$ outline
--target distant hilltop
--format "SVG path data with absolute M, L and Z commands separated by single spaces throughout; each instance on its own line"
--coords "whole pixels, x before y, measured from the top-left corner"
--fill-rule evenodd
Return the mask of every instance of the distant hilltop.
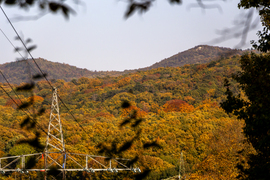
M 62 79 L 66 81 L 70 81 L 73 79 L 77 79 L 81 77 L 87 77 L 91 78 L 98 77 L 103 77 L 108 75 L 113 76 L 117 76 L 121 75 L 121 73 L 116 71 L 91 71 L 86 69 L 78 68 L 79 67 L 69 65 L 65 63 L 52 62 L 42 58 L 39 58 L 35 59 L 36 62 L 45 74 L 47 74 L 47 78 L 50 80 L 56 79 Z M 19 84 L 23 82 L 28 82 L 29 80 L 29 74 L 27 65 L 28 65 L 25 60 L 21 60 L 23 61 L 19 61 L 8 63 L 7 63 L 0 65 L 0 69 L 7 77 L 10 82 L 14 84 Z M 34 75 L 39 73 L 40 75 L 40 72 L 36 65 L 32 60 L 28 60 L 28 61 L 30 65 L 31 74 Z M 0 82 L 4 83 L 6 82 L 2 76 L 0 76 Z
M 66 81 L 70 81 L 73 79 L 77 79 L 81 77 L 85 77 L 92 78 L 97 77 L 114 76 L 118 76 L 138 71 L 141 71 L 153 69 L 161 67 L 175 67 L 182 66 L 186 64 L 194 64 L 205 63 L 216 60 L 218 59 L 236 55 L 240 55 L 244 52 L 240 49 L 233 49 L 215 46 L 200 45 L 185 51 L 180 52 L 168 58 L 166 58 L 148 67 L 131 70 L 119 71 L 92 71 L 85 69 L 80 68 L 63 63 L 58 63 L 49 61 L 42 58 L 35 59 L 37 63 L 43 71 L 47 74 L 47 78 L 51 80 L 54 79 L 62 79 Z M 23 82 L 28 82 L 29 74 L 27 64 L 25 61 L 17 61 L 15 62 L 7 63 L 0 65 L 0 69 L 7 77 L 10 82 L 14 84 L 19 84 Z M 29 63 L 31 67 L 31 72 L 34 76 L 34 74 L 40 73 L 38 69 L 31 59 Z M 0 82 L 4 83 L 6 82 L 2 76 L 0 76 Z
M 162 67 L 178 67 L 183 66 L 186 64 L 198 64 L 205 63 L 216 60 L 220 58 L 223 58 L 234 55 L 240 55 L 244 52 L 240 49 L 233 49 L 215 46 L 203 45 L 198 45 L 200 46 L 195 46 L 195 47 L 182 52 L 180 52 L 172 56 L 154 64 L 151 66 L 144 68 L 140 69 L 143 70 L 148 70 L 157 68 Z

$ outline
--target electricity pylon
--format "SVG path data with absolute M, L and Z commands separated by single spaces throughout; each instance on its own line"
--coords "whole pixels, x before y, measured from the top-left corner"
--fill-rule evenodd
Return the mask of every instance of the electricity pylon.
M 61 169 L 65 169 L 66 165 L 66 154 L 63 133 L 62 129 L 62 125 L 59 112 L 59 108 L 57 90 L 58 89 L 54 88 L 53 93 L 51 109 L 50 115 L 50 119 L 49 123 L 48 128 L 46 143 L 44 152 L 45 156 L 45 180 L 46 178 L 46 169 L 47 169 L 54 165 Z M 62 171 L 64 179 L 65 179 L 65 171 Z
M 180 157 L 179 172 L 179 180 L 184 179 L 185 179 L 185 168 L 183 156 L 183 152 L 182 151 Z
M 72 153 L 66 151 L 65 146 L 61 121 L 59 111 L 58 97 L 56 88 L 54 88 L 53 93 L 51 109 L 47 135 L 45 147 L 44 152 L 31 154 L 27 154 L 15 156 L 4 157 L 0 157 L 0 173 L 4 174 L 7 172 L 18 172 L 22 174 L 27 174 L 32 171 L 40 172 L 44 172 L 44 179 L 47 180 L 47 171 L 52 170 L 49 168 L 56 167 L 63 175 L 63 180 L 65 180 L 65 173 L 69 171 L 83 171 L 87 173 L 94 173 L 97 171 L 105 171 L 113 173 L 117 173 L 119 171 L 132 171 L 135 173 L 139 173 L 142 171 L 138 168 L 134 168 L 131 166 L 125 165 L 125 162 L 130 161 L 129 159 L 107 157 L 103 156 L 99 156 L 86 154 Z M 26 162 L 29 157 L 36 157 L 36 162 L 41 163 L 45 163 L 43 168 L 38 167 L 30 168 L 26 168 Z

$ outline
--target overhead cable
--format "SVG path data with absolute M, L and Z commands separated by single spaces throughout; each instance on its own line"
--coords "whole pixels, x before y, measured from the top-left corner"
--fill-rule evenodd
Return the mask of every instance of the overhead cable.
M 34 61 L 35 64 L 38 68 L 42 75 L 51 87 L 53 90 L 54 88 L 45 75 L 45 74 L 41 69 L 33 57 L 30 52 L 21 38 L 13 25 L 10 20 L 1 6 L 0 4 L 0 7 L 2 11 L 7 19 L 9 23 L 12 27 L 19 39 L 28 53 L 33 61 Z M 78 121 L 71 112 L 70 110 L 60 97 L 58 96 L 60 101 L 61 101 L 68 111 L 68 112 L 78 124 L 83 130 L 86 134 L 87 134 L 86 130 L 80 125 Z

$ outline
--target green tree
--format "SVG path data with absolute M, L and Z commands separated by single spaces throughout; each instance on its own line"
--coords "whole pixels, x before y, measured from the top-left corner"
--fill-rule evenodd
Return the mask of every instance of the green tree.
M 270 96 L 268 92 L 270 87 L 270 53 L 258 55 L 251 53 L 250 55 L 246 54 L 242 56 L 240 62 L 242 71 L 239 71 L 237 74 L 233 75 L 233 79 L 237 81 L 241 90 L 245 93 L 244 97 L 239 94 L 235 96 L 230 89 L 230 85 L 228 81 L 225 82 L 227 99 L 225 102 L 221 103 L 222 108 L 228 113 L 233 113 L 240 119 L 244 119 L 245 123 L 244 132 L 248 140 L 253 146 L 256 151 L 256 154 L 250 155 L 248 164 L 250 165 L 249 169 L 245 169 L 241 166 L 238 167 L 245 173 L 239 177 L 245 179 L 269 179 L 270 175 L 270 120 Z M 263 31 L 258 32 L 259 39 L 258 42 L 253 41 L 251 42 L 256 49 L 265 53 L 269 51 L 270 47 L 270 36 L 269 32 L 270 26 L 270 2 L 261 0 L 241 0 L 238 6 L 246 9 L 255 8 L 259 11 L 260 18 L 263 26 L 264 26 Z
M 258 31 L 257 36 L 258 34 L 259 38 L 258 42 L 252 41 L 253 46 L 257 49 L 263 52 L 267 52 L 270 48 L 270 37 L 269 33 L 270 27 L 270 1 L 260 0 L 240 0 L 240 2 L 238 5 L 239 8 L 242 7 L 246 9 L 252 8 L 256 8 L 259 12 L 260 17 L 263 27 L 264 25 L 263 31 Z
M 228 113 L 232 113 L 238 117 L 238 119 L 244 119 L 245 121 L 244 133 L 249 141 L 253 146 L 256 151 L 256 155 L 251 155 L 248 163 L 250 165 L 249 169 L 245 169 L 240 166 L 239 168 L 248 176 L 242 176 L 241 179 L 269 179 L 270 175 L 270 112 L 270 97 L 269 93 L 270 85 L 270 54 L 258 55 L 251 53 L 250 55 L 246 54 L 242 56 L 240 61 L 242 70 L 233 76 L 233 79 L 239 83 L 240 89 L 245 92 L 245 97 L 238 95 L 234 95 L 230 89 L 230 85 L 228 81 L 226 81 L 225 86 L 227 86 L 227 92 L 226 90 L 227 100 L 221 104 L 222 108 Z

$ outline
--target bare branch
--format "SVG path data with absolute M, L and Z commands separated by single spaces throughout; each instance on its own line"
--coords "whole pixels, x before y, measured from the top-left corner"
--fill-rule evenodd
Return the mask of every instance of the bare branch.
M 259 14 L 253 21 L 253 17 L 256 12 L 256 10 L 255 9 L 251 9 L 246 12 L 242 14 L 238 15 L 238 16 L 233 22 L 233 27 L 229 28 L 225 28 L 221 30 L 217 30 L 216 32 L 220 37 L 214 39 L 209 42 L 211 44 L 215 44 L 223 42 L 231 39 L 240 38 L 240 42 L 235 46 L 235 48 L 239 48 L 243 47 L 246 43 L 248 33 L 252 30 L 256 29 L 258 26 L 260 21 Z

